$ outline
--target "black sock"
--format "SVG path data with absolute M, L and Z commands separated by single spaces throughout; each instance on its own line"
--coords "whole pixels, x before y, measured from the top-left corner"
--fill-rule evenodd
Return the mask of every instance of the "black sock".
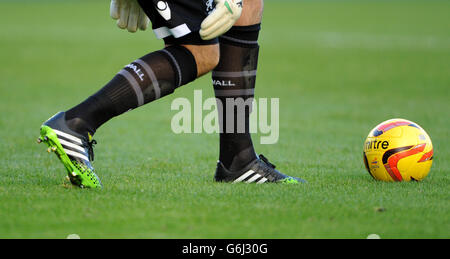
M 220 54 L 221 58 L 219 64 L 213 72 L 213 81 L 216 98 L 223 103 L 223 110 L 219 109 L 221 129 L 220 140 L 220 155 L 219 159 L 228 170 L 236 171 L 241 169 L 257 157 L 252 143 L 249 126 L 249 118 L 254 95 L 255 84 L 259 50 L 259 46 L 257 42 L 260 29 L 260 24 L 249 26 L 236 26 L 224 35 L 220 37 Z M 244 109 L 239 109 L 236 105 L 226 100 L 244 104 Z
M 66 112 L 66 120 L 70 128 L 78 133 L 86 135 L 89 132 L 92 136 L 100 126 L 112 118 L 121 114 L 167 95 L 173 93 L 175 89 L 196 79 L 197 75 L 197 68 L 195 59 L 191 52 L 185 48 L 181 46 L 174 45 L 159 51 L 151 53 L 133 62 L 120 71 L 106 86 L 80 104 L 67 111 Z

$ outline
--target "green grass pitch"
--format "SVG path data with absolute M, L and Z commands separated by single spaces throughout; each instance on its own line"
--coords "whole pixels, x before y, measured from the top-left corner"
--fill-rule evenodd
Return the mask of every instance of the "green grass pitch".
M 202 89 L 207 97 L 214 96 L 209 75 L 177 91 L 174 95 L 114 119 L 98 131 L 95 167 L 105 186 L 101 191 L 72 188 L 64 185 L 65 171 L 54 155 L 48 155 L 44 146 L 35 144 L 41 123 L 59 110 L 68 109 L 96 91 L 127 63 L 163 45 L 149 32 L 130 34 L 117 28 L 109 16 L 109 4 L 104 1 L 1 1 L 0 34 L 0 238 L 64 238 L 74 233 L 84 238 L 364 238 L 376 233 L 383 238 L 450 238 L 449 158 L 450 90 L 450 1 L 280 1 L 266 1 L 261 41 L 261 52 L 257 90 L 258 97 L 280 97 L 280 139 L 277 145 L 256 145 L 258 152 L 264 154 L 285 173 L 305 178 L 309 183 L 301 186 L 230 184 L 213 183 L 213 176 L 218 155 L 218 136 L 214 134 L 173 134 L 170 128 L 170 121 L 175 112 L 170 110 L 171 101 L 179 97 L 193 97 L 193 89 Z M 427 130 L 435 145 L 435 161 L 429 176 L 421 183 L 384 183 L 374 181 L 365 170 L 362 160 L 362 144 L 370 129 L 380 122 L 395 116 L 415 121 Z

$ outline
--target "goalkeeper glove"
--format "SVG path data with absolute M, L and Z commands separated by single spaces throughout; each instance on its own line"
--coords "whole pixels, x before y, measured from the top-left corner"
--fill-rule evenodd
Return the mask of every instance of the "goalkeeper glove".
M 110 11 L 110 15 L 113 19 L 117 20 L 117 26 L 122 29 L 126 29 L 130 32 L 135 32 L 139 29 L 143 31 L 147 29 L 149 23 L 149 19 L 140 6 L 136 0 L 111 0 Z
M 200 35 L 203 40 L 209 40 L 217 37 L 227 32 L 236 22 L 240 17 L 242 13 L 243 0 L 215 0 L 216 5 L 216 9 L 202 22 L 201 26 Z

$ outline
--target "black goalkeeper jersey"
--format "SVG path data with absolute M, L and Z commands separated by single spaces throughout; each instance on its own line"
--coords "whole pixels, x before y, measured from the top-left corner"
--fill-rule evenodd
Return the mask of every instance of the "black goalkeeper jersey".
M 217 43 L 217 39 L 207 41 L 203 41 L 199 34 L 200 28 L 202 21 L 215 9 L 214 0 L 141 0 L 137 0 L 151 21 L 153 30 L 158 39 L 164 39 L 167 44 L 190 44 L 201 45 Z

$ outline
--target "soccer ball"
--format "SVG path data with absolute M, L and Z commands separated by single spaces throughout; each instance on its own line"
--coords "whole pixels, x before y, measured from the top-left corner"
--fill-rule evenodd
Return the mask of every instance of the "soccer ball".
M 364 144 L 364 162 L 367 170 L 372 177 L 378 180 L 385 181 L 419 181 L 424 179 L 428 174 L 432 165 L 433 157 L 433 148 L 431 140 L 427 133 L 417 123 L 402 119 L 392 119 L 381 123 L 370 132 Z

